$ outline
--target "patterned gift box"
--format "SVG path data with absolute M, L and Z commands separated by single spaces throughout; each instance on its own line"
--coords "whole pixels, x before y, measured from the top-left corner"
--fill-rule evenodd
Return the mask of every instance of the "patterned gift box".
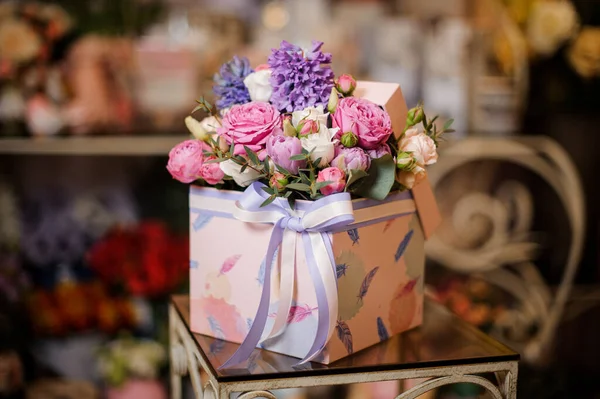
M 266 256 L 274 225 L 267 223 L 249 223 L 235 218 L 236 206 L 245 193 L 192 186 L 190 192 L 190 303 L 192 331 L 237 343 L 243 342 L 253 324 L 265 286 L 270 286 L 268 315 L 260 347 L 299 358 L 306 357 L 319 330 L 319 309 L 315 283 L 308 264 L 303 239 L 296 240 L 293 299 L 283 331 L 275 337 L 266 338 L 277 317 L 282 277 L 287 269 L 282 267 L 282 257 L 278 250 L 271 260 L 271 274 L 266 274 Z M 433 232 L 439 223 L 440 216 L 429 183 L 425 180 L 409 191 L 392 193 L 383 201 L 356 199 L 351 202 L 355 222 L 327 232 L 335 261 L 337 308 L 335 329 L 325 348 L 312 360 L 327 364 L 419 325 L 422 319 L 423 296 L 424 242 Z M 394 132 L 402 133 L 406 118 L 406 106 L 399 85 L 373 82 L 358 82 L 355 94 L 381 105 L 390 115 Z M 313 202 L 297 201 L 295 210 L 301 217 Z

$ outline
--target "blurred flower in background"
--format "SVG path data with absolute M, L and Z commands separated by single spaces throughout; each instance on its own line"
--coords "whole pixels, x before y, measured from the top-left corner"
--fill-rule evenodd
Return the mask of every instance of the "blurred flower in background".
M 548 56 L 554 53 L 562 45 L 576 34 L 578 26 L 578 17 L 575 9 L 573 5 L 570 1 L 539 1 L 533 4 L 527 23 L 527 28 L 526 35 L 531 48 L 534 53 L 544 56 Z

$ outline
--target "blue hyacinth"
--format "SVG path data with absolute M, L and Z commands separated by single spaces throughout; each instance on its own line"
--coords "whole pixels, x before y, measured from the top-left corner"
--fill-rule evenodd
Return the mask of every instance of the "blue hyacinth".
M 247 88 L 244 83 L 244 78 L 254 71 L 250 67 L 249 59 L 235 56 L 232 60 L 223 64 L 220 69 L 219 73 L 214 75 L 213 79 L 215 83 L 213 90 L 217 98 L 216 105 L 219 110 L 225 109 L 237 104 L 243 104 L 251 101 L 250 95 Z

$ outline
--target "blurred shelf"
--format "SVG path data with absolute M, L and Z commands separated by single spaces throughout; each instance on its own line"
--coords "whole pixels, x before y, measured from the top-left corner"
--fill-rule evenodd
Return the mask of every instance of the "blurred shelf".
M 129 136 L 103 136 L 69 137 L 15 138 L 0 139 L 0 154 L 50 155 L 70 155 L 74 156 L 81 155 L 128 156 L 166 156 L 171 148 L 178 143 L 190 137 L 180 135 L 158 136 L 151 136 L 131 135 Z

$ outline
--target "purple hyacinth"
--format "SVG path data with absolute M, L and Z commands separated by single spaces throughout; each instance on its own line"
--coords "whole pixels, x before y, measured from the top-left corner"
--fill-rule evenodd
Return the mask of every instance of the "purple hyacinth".
M 328 101 L 334 82 L 334 74 L 329 65 L 331 61 L 331 54 L 320 52 L 323 42 L 313 41 L 311 50 L 306 52 L 299 47 L 283 40 L 279 49 L 273 49 L 268 59 L 268 63 L 272 70 L 272 75 L 270 80 L 273 90 L 270 102 L 282 112 L 290 112 L 303 109 L 310 106 L 326 105 Z
M 250 95 L 247 88 L 244 83 L 244 78 L 254 71 L 250 67 L 249 59 L 235 56 L 232 60 L 223 64 L 220 69 L 219 73 L 214 75 L 213 79 L 215 83 L 213 90 L 217 98 L 216 105 L 219 110 L 224 109 L 236 104 L 243 104 L 251 101 Z

